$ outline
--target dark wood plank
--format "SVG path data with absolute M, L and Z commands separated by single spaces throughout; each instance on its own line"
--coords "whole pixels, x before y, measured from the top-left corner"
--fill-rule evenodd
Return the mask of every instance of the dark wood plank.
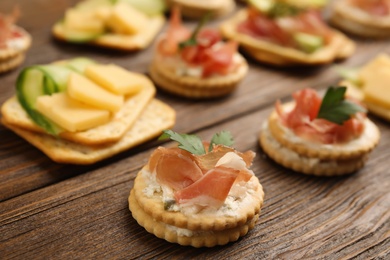
M 252 168 L 265 187 L 266 199 L 260 219 L 254 230 L 238 242 L 227 246 L 210 249 L 193 249 L 168 243 L 149 234 L 136 224 L 127 208 L 126 199 L 133 184 L 134 177 L 152 150 L 137 154 L 131 158 L 126 158 L 123 163 L 110 165 L 15 198 L 2 203 L 0 214 L 0 221 L 2 240 L 0 252 L 9 257 L 25 258 L 33 252 L 44 258 L 53 258 L 82 257 L 86 255 L 90 257 L 156 257 L 169 258 L 173 256 L 183 258 L 195 255 L 203 258 L 220 256 L 234 258 L 251 257 L 253 252 L 265 258 L 301 259 L 306 258 L 319 258 L 331 255 L 341 258 L 382 255 L 388 253 L 390 220 L 390 197 L 388 191 L 390 185 L 381 181 L 389 178 L 389 173 L 385 168 L 390 152 L 387 148 L 390 143 L 390 132 L 384 130 L 382 141 L 377 149 L 373 153 L 365 168 L 352 175 L 338 178 L 320 178 L 302 175 L 282 168 L 265 157 L 259 148 L 257 137 L 262 119 L 266 118 L 270 111 L 266 109 L 211 128 L 199 133 L 202 137 L 207 138 L 220 129 L 230 129 L 236 138 L 237 148 L 241 150 L 251 149 L 258 153 Z M 388 126 L 378 122 L 382 130 Z

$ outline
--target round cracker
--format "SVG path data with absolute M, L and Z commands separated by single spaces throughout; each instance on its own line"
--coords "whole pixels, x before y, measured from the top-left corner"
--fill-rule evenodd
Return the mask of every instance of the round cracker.
M 223 245 L 237 240 L 241 237 L 247 234 L 249 230 L 252 230 L 259 216 L 258 213 L 244 224 L 235 227 L 217 231 L 194 231 L 177 228 L 160 221 L 156 220 L 141 207 L 136 199 L 134 188 L 129 195 L 129 208 L 132 213 L 132 215 L 139 225 L 145 228 L 150 233 L 171 243 L 177 243 L 181 245 L 188 246 L 188 245 L 199 248 L 200 247 L 212 247 L 218 245 Z
M 197 19 L 202 17 L 210 12 L 213 17 L 220 17 L 225 15 L 233 11 L 236 5 L 234 0 L 207 0 L 209 1 L 201 0 L 166 0 L 167 4 L 170 6 L 177 6 L 181 9 L 181 14 L 185 17 L 193 19 Z
M 25 59 L 25 55 L 22 53 L 21 53 L 5 60 L 0 61 L 0 73 L 3 73 L 14 69 L 20 65 L 24 60 Z
M 237 52 L 238 67 L 235 72 L 228 75 L 218 76 L 214 76 L 206 78 L 202 78 L 187 76 L 178 76 L 174 70 L 167 66 L 160 66 L 164 62 L 157 56 L 153 61 L 149 69 L 150 77 L 156 82 L 158 87 L 166 91 L 179 96 L 196 99 L 213 98 L 227 95 L 233 92 L 239 83 L 246 75 L 248 71 L 248 65 L 244 58 L 239 54 Z
M 260 145 L 268 156 L 276 162 L 287 168 L 291 169 L 295 171 L 310 175 L 323 176 L 335 176 L 353 173 L 354 172 L 363 167 L 368 157 L 366 153 L 358 157 L 348 160 L 323 160 L 318 158 L 308 157 L 301 155 L 294 151 L 284 146 L 272 135 L 267 122 L 264 122 L 262 128 L 259 138 Z
M 254 190 L 251 190 L 247 193 L 246 198 L 242 198 L 245 203 L 240 203 L 238 212 L 233 215 L 221 214 L 217 215 L 202 211 L 195 214 L 185 214 L 179 211 L 168 211 L 164 209 L 164 205 L 162 199 L 162 192 L 154 193 L 153 196 L 149 197 L 145 195 L 144 191 L 148 186 L 147 182 L 143 175 L 143 171 L 148 171 L 145 167 L 138 174 L 134 182 L 134 195 L 140 207 L 156 221 L 165 223 L 165 224 L 194 231 L 217 231 L 234 228 L 245 224 L 259 214 L 264 200 L 264 194 L 262 186 L 256 176 L 251 179 L 255 186 Z
M 278 66 L 307 65 L 317 65 L 326 64 L 337 60 L 346 58 L 353 54 L 355 50 L 355 43 L 347 38 L 345 35 L 333 29 L 334 36 L 329 44 L 313 53 L 306 53 L 293 48 L 288 48 L 263 40 L 254 38 L 245 34 L 237 32 L 237 25 L 245 20 L 247 16 L 247 10 L 243 9 L 230 19 L 221 24 L 221 29 L 222 33 L 226 38 L 238 41 L 244 50 L 254 57 L 258 61 Z
M 324 144 L 311 142 L 294 134 L 293 131 L 282 125 L 280 118 L 276 111 L 273 111 L 268 119 L 270 131 L 276 140 L 284 146 L 303 156 L 318 158 L 324 160 L 347 160 L 353 158 L 359 158 L 371 151 L 378 143 L 380 138 L 380 134 L 379 130 L 375 124 L 367 118 L 364 119 L 364 125 L 365 125 L 363 133 L 357 138 L 345 143 L 339 144 Z M 289 110 L 294 107 L 294 103 L 292 102 L 283 105 L 284 109 Z
M 22 35 L 19 39 L 18 37 L 18 42 L 19 43 L 14 46 L 10 46 L 6 48 L 0 48 L 0 62 L 6 61 L 13 57 L 23 54 L 30 46 L 31 44 L 31 37 L 29 33 L 28 33 L 22 28 L 18 26 L 14 25 L 12 30 L 16 31 Z
M 360 9 L 349 4 L 347 0 L 338 0 L 333 6 L 330 18 L 330 23 L 335 26 L 345 31 L 359 36 L 373 38 L 384 38 L 390 36 L 390 16 L 382 17 L 376 17 L 369 14 Z

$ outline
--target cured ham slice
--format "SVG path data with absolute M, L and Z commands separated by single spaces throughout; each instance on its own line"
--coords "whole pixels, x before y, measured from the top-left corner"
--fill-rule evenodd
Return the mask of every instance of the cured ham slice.
M 16 38 L 22 36 L 17 31 L 13 30 L 13 26 L 16 21 L 19 17 L 20 16 L 20 12 L 18 8 L 14 8 L 13 12 L 10 15 L 0 14 L 0 48 L 3 48 L 7 46 L 7 42 L 9 39 Z
M 229 192 L 239 173 L 239 170 L 234 169 L 220 166 L 209 171 L 200 179 L 196 182 L 189 186 L 179 191 L 175 192 L 174 196 L 176 201 L 180 204 L 186 204 L 204 206 L 208 206 L 218 208 L 223 205 L 224 202 L 229 193 Z
M 279 102 L 276 103 L 276 110 L 283 124 L 290 129 L 297 135 L 310 141 L 328 144 L 343 143 L 355 138 L 363 132 L 364 128 L 364 124 L 362 118 L 364 118 L 364 114 L 358 113 L 353 117 L 346 121 L 341 125 L 336 124 L 327 120 L 317 118 L 318 113 L 321 105 L 322 100 L 318 95 L 314 89 L 303 89 L 293 94 L 295 101 L 295 107 L 289 112 L 284 111 L 283 108 Z
M 204 175 L 201 170 L 192 159 L 192 155 L 188 152 L 178 148 L 169 148 L 169 149 L 160 147 L 152 154 L 149 163 L 149 170 L 156 173 L 156 177 L 159 182 L 175 190 L 179 190 L 184 188 L 190 185 L 199 179 Z

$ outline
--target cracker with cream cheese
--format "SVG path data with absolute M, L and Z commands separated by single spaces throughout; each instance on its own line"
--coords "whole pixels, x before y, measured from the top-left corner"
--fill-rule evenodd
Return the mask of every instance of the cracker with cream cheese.
M 247 11 L 244 9 L 237 13 L 234 17 L 222 23 L 221 28 L 222 33 L 226 38 L 235 40 L 239 42 L 243 50 L 246 51 L 258 61 L 278 66 L 310 65 L 317 65 L 326 64 L 337 60 L 346 58 L 353 54 L 355 50 L 355 43 L 341 33 L 334 30 L 334 35 L 330 43 L 313 53 L 307 53 L 291 48 L 287 48 L 264 40 L 258 39 L 242 33 L 239 33 L 236 29 L 239 23 L 245 20 L 247 16 Z
M 166 91 L 177 95 L 195 99 L 198 98 L 210 98 L 223 96 L 232 92 L 247 73 L 248 69 L 248 64 L 242 57 L 240 54 L 236 54 L 239 65 L 235 72 L 227 75 L 217 75 L 205 78 L 190 76 L 179 76 L 174 69 L 166 66 L 161 66 L 162 60 L 157 56 L 153 61 L 149 69 L 150 76 L 156 83 L 158 87 Z
M 292 130 L 289 129 L 281 124 L 280 119 L 276 111 L 273 111 L 268 120 L 270 132 L 275 139 L 284 146 L 306 157 L 318 158 L 324 160 L 347 160 L 353 158 L 360 158 L 371 151 L 378 144 L 380 137 L 380 133 L 378 128 L 372 121 L 367 118 L 363 121 L 365 126 L 363 133 L 356 139 L 354 139 L 346 143 L 338 144 L 327 144 L 313 143 L 295 135 Z M 282 106 L 287 111 L 293 107 L 293 103 L 289 103 Z
M 155 187 L 152 174 L 146 165 L 138 174 L 135 180 L 133 188 L 129 197 L 129 206 L 133 216 L 138 222 L 142 226 L 149 232 L 170 242 L 178 243 L 182 245 L 190 245 L 196 247 L 211 247 L 217 245 L 223 245 L 236 240 L 245 234 L 254 227 L 255 222 L 259 216 L 264 197 L 264 193 L 261 185 L 254 175 L 250 180 L 248 186 L 250 186 L 245 195 L 235 201 L 230 202 L 232 205 L 227 204 L 219 209 L 208 210 L 206 209 L 196 213 L 182 210 L 178 211 L 168 211 L 164 209 L 163 196 L 162 191 L 157 188 L 154 190 L 150 186 Z
M 120 140 L 125 133 L 130 129 L 149 102 L 152 100 L 155 94 L 155 88 L 152 82 L 146 77 L 144 77 L 145 83 L 141 91 L 134 95 L 127 97 L 124 104 L 120 110 L 114 114 L 112 119 L 106 124 L 80 132 L 64 132 L 59 135 L 61 138 L 75 142 L 88 145 L 99 145 Z M 4 119 L 8 124 L 18 128 L 25 129 L 29 131 L 33 131 L 39 133 L 44 133 L 44 130 L 35 124 L 28 116 L 15 97 L 13 97 L 5 102 L 2 106 L 1 111 Z
M 174 125 L 176 116 L 175 112 L 171 107 L 160 101 L 153 99 L 144 110 L 131 128 L 127 130 L 120 140 L 114 143 L 96 146 L 91 146 L 66 140 L 42 133 L 26 130 L 8 122 L 6 117 L 2 117 L 2 121 L 3 125 L 10 129 L 43 152 L 54 161 L 59 163 L 78 164 L 91 164 L 96 162 L 113 156 L 116 154 L 159 136 L 164 129 L 170 128 Z M 110 129 L 114 131 L 116 129 Z
M 385 38 L 390 36 L 390 15 L 380 16 L 372 15 L 350 4 L 348 0 L 338 0 L 332 5 L 330 19 L 330 23 L 336 27 L 342 30 L 355 35 L 363 37 L 374 38 Z

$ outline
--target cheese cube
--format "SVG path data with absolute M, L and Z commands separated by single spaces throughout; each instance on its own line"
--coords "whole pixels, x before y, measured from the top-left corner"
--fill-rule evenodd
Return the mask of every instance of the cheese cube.
M 110 110 L 110 111 L 115 112 L 121 108 L 124 103 L 124 95 L 117 95 L 110 92 L 96 84 L 92 81 L 78 73 L 72 73 L 69 78 L 67 86 L 67 92 L 70 97 L 74 99 L 87 104 L 93 107 Z
M 145 29 L 149 22 L 148 16 L 138 10 L 134 8 L 126 2 L 120 2 L 113 7 L 111 15 L 107 21 L 107 24 L 110 29 L 116 33 L 121 34 L 137 34 Z
M 48 95 L 37 97 L 36 109 L 45 116 L 66 130 L 70 132 L 82 131 L 107 123 L 110 119 L 110 112 L 107 110 L 97 109 L 86 105 L 78 101 L 71 99 L 66 93 L 62 92 L 63 93 L 57 93 L 50 96 Z
M 364 96 L 364 101 L 375 104 L 387 109 L 390 109 L 390 67 L 386 67 L 384 68 L 377 68 L 375 72 L 370 76 L 365 77 L 363 90 Z
M 106 65 L 93 64 L 87 67 L 84 73 L 85 75 L 97 84 L 116 94 L 130 95 L 138 92 L 142 89 L 145 84 L 145 78 L 139 74 L 130 72 L 118 66 L 112 64 Z
M 70 9 L 65 12 L 64 26 L 66 29 L 86 32 L 97 33 L 103 33 L 105 30 L 105 24 L 104 20 L 99 18 L 94 12 L 80 11 L 72 9 Z

